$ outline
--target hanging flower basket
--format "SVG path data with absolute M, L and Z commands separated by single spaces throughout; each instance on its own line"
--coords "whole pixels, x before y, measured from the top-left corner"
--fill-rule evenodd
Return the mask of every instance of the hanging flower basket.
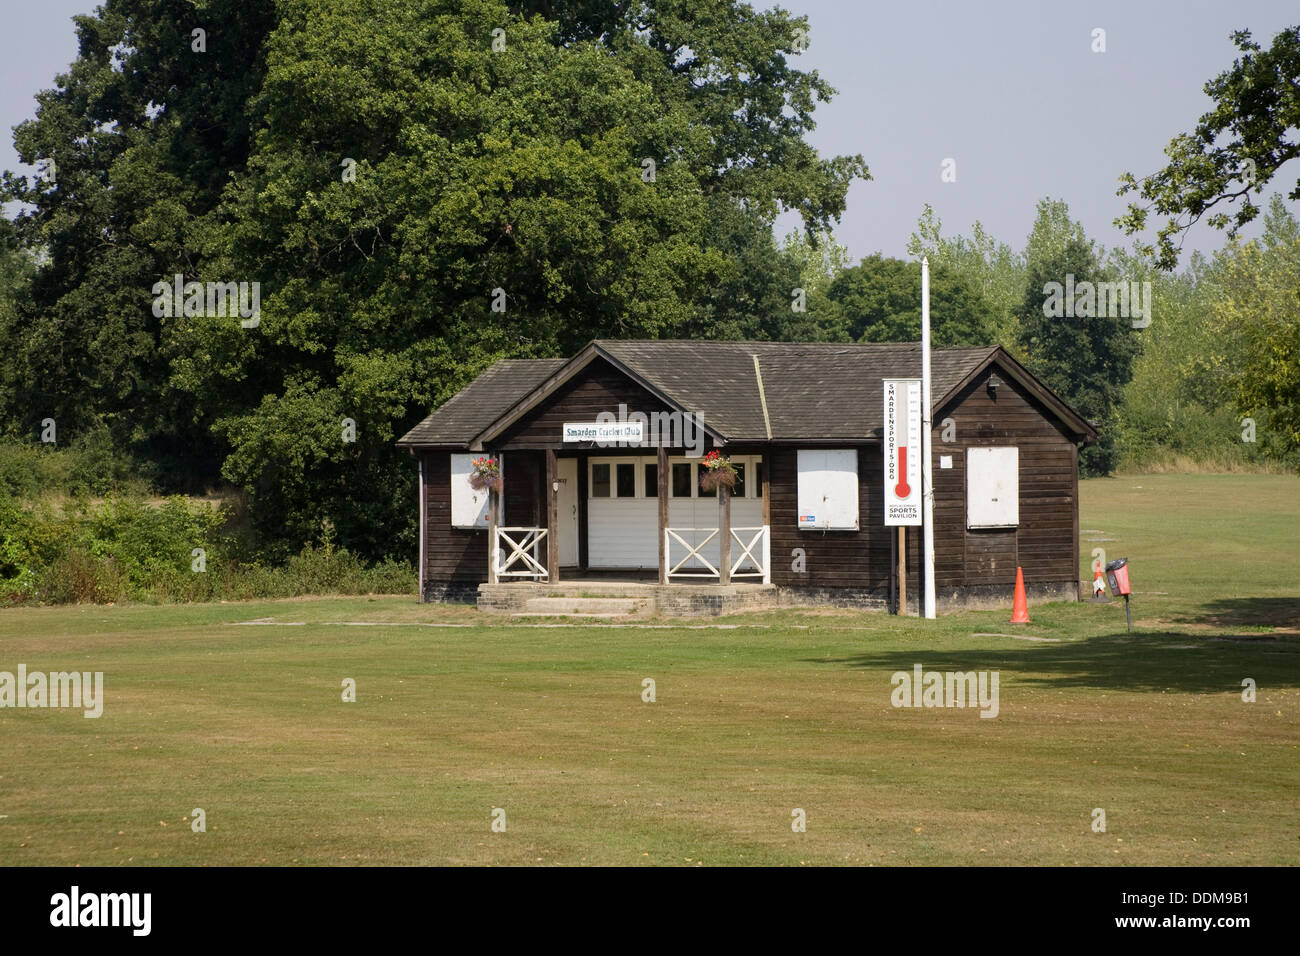
M 503 481 L 500 470 L 500 463 L 498 459 L 487 457 L 483 457 L 474 460 L 471 464 L 472 470 L 469 476 L 469 484 L 476 490 L 490 489 L 499 493 L 503 490 Z
M 729 490 L 733 488 L 738 477 L 735 467 L 727 458 L 721 456 L 717 450 L 712 450 L 703 458 L 704 471 L 700 478 L 700 486 L 702 490 L 711 492 L 720 487 L 725 487 Z

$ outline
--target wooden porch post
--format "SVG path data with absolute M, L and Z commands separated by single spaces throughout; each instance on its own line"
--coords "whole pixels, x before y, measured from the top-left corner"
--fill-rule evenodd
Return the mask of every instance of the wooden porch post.
M 669 468 L 667 447 L 660 442 L 657 452 L 658 535 L 659 584 L 668 585 L 668 555 L 667 532 L 669 517 Z
M 489 489 L 488 526 L 488 542 L 487 546 L 488 558 L 488 584 L 494 584 L 498 583 L 496 568 L 496 555 L 497 529 L 499 521 L 499 506 L 500 494 L 494 489 Z M 503 456 L 498 455 L 498 461 L 502 462 Z
M 763 579 L 763 584 L 770 584 L 772 579 L 771 542 L 770 470 L 771 466 L 770 457 L 765 455 L 765 460 L 757 465 L 757 469 L 761 474 L 760 486 L 762 511 L 761 522 L 767 529 L 764 550 L 766 573 Z
M 906 526 L 900 525 L 897 529 L 897 543 L 896 547 L 897 565 L 898 611 L 898 616 L 907 616 L 906 566 L 907 562 Z
M 720 515 L 719 519 L 720 561 L 719 569 L 720 577 L 720 584 L 727 586 L 730 582 L 730 552 L 731 523 L 730 490 L 725 484 L 719 484 L 718 489 Z
M 550 583 L 557 583 L 559 579 L 558 526 L 558 472 L 556 455 L 554 449 L 546 449 L 546 478 L 547 522 L 547 565 Z

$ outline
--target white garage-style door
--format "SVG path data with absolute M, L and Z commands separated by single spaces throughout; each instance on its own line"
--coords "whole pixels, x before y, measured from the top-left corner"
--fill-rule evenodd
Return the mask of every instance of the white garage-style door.
M 588 566 L 592 568 L 621 569 L 658 569 L 658 466 L 656 457 L 612 457 L 588 459 Z M 698 485 L 703 468 L 699 458 L 669 457 L 669 526 L 694 547 L 719 525 L 717 493 L 704 492 Z M 762 526 L 761 474 L 761 456 L 732 456 L 739 478 L 732 495 L 731 522 L 733 529 Z M 719 542 L 716 538 L 699 551 L 716 567 L 720 556 Z M 703 564 L 693 559 L 685 568 L 704 568 Z M 738 552 L 733 540 L 732 555 Z

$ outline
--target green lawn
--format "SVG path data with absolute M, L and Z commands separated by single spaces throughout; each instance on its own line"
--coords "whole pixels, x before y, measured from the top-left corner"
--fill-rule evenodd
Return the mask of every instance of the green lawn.
M 463 607 L 421 607 L 409 599 L 322 599 L 213 605 L 39 608 L 0 611 L 0 669 L 104 671 L 106 704 L 99 720 L 68 710 L 0 709 L 0 865 L 29 864 L 1032 864 L 1300 864 L 1300 543 L 1300 479 L 1277 476 L 1162 475 L 1083 482 L 1081 569 L 1097 546 L 1132 563 L 1135 629 L 1125 635 L 1122 603 L 1034 605 L 1031 625 L 1013 629 L 1007 611 L 966 613 L 926 622 L 874 613 L 784 611 L 656 627 L 522 626 Z M 927 669 L 1000 672 L 1000 714 L 988 720 L 972 709 L 895 709 L 889 676 L 918 662 Z M 195 807 L 206 811 L 207 833 L 193 833 L 187 819 Z M 792 809 L 807 811 L 807 833 L 791 832 Z M 341 701 L 343 679 L 356 679 L 357 703 Z M 1242 702 L 1242 679 L 1257 681 L 1258 701 Z M 1091 831 L 1093 808 L 1106 811 L 1107 833 Z M 642 679 L 656 680 L 657 701 L 642 702 Z M 491 832 L 493 808 L 505 809 L 506 832 Z

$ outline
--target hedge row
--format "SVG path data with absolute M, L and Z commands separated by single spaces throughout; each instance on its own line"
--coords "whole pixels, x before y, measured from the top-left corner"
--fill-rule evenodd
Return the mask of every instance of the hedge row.
M 140 497 L 114 497 L 95 505 L 79 499 L 61 508 L 47 503 L 30 505 L 0 491 L 0 604 L 110 603 L 128 601 L 163 603 L 286 597 L 319 594 L 416 593 L 415 572 L 409 563 L 388 561 L 369 567 L 347 550 L 335 548 L 328 524 L 319 542 L 308 543 L 283 565 L 271 567 L 243 556 L 236 537 L 229 532 L 226 511 L 177 496 L 153 506 Z

